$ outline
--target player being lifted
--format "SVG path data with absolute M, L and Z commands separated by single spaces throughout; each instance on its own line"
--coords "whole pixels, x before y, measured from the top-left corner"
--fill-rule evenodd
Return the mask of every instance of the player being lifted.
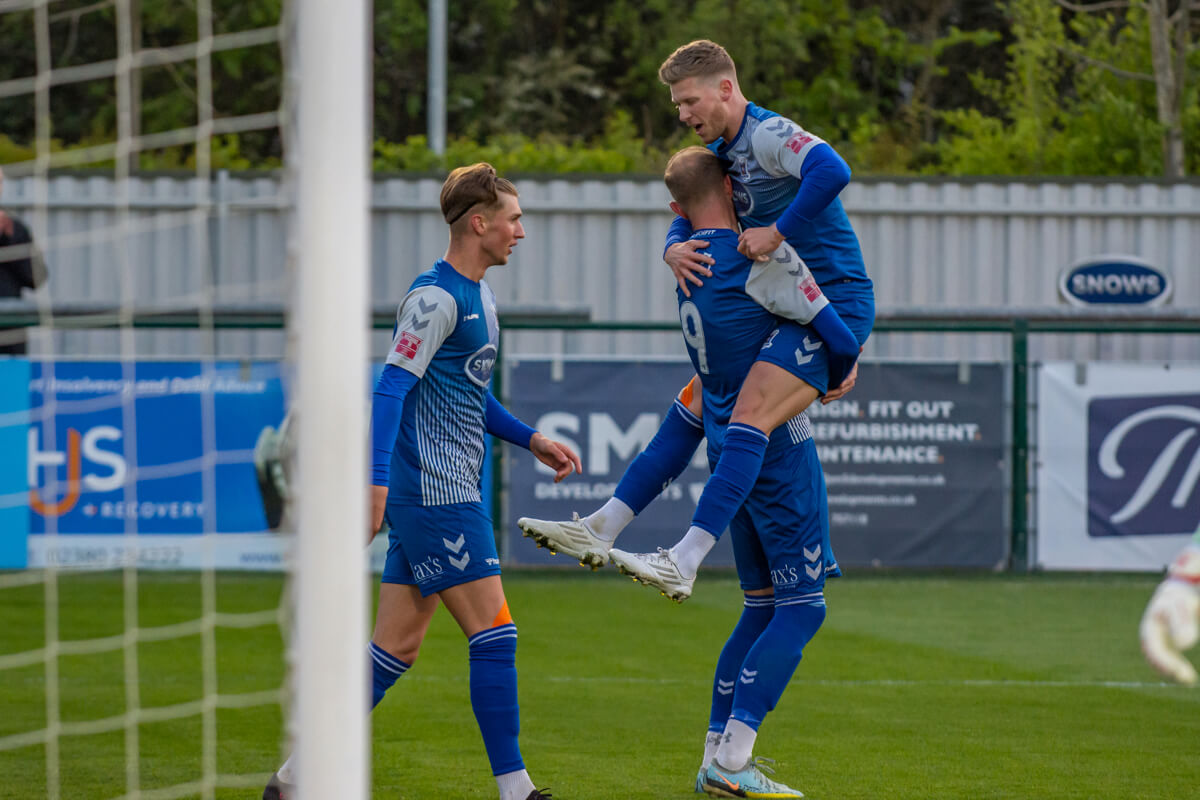
M 803 794 L 768 778 L 752 755 L 759 726 L 780 698 L 801 658 L 802 650 L 824 621 L 825 552 L 828 547 L 828 516 L 823 475 L 806 417 L 802 415 L 771 433 L 759 473 L 730 525 L 737 570 L 745 596 L 743 613 L 720 654 L 714 679 L 710 720 L 696 789 L 719 797 L 799 798 Z M 832 340 L 855 341 L 801 264 L 795 277 L 775 262 L 761 263 L 739 254 L 737 224 L 731 200 L 734 187 L 716 155 L 701 147 L 691 147 L 674 155 L 664 178 L 674 200 L 671 208 L 697 227 L 691 238 L 709 243 L 705 251 L 714 259 L 712 278 L 685 296 L 681 288 L 677 293 L 685 343 L 703 388 L 703 425 L 711 464 L 716 462 L 737 428 L 729 420 L 743 382 L 755 364 L 790 337 L 804 337 L 804 326 L 776 317 L 781 310 L 798 319 L 811 320 Z M 780 367 L 797 373 L 803 369 L 793 361 Z
M 516 188 L 485 162 L 452 170 L 441 190 L 441 209 L 450 229 L 450 243 L 444 257 L 415 279 L 398 310 L 393 342 L 375 390 L 371 419 L 372 474 L 370 539 L 386 519 L 391 529 L 374 631 L 368 648 L 372 670 L 372 709 L 397 679 L 412 667 L 439 601 L 444 604 L 467 637 L 470 666 L 470 699 L 502 800 L 542 800 L 551 796 L 531 783 L 518 747 L 519 718 L 515 658 L 517 634 L 503 591 L 492 523 L 480 502 L 485 433 L 528 449 L 555 472 L 556 482 L 582 467 L 572 449 L 546 438 L 513 417 L 489 391 L 499 332 L 494 295 L 483 277 L 490 266 L 503 265 L 524 233 Z M 272 778 L 263 799 L 289 798 L 294 772 L 291 758 Z
M 734 62 L 721 46 L 701 39 L 678 48 L 660 67 L 659 78 L 669 86 L 680 116 L 720 159 L 732 181 L 734 205 L 742 228 L 737 250 L 751 258 L 765 258 L 784 240 L 795 249 L 861 348 L 874 322 L 874 290 L 866 273 L 858 241 L 837 195 L 850 179 L 848 166 L 828 144 L 791 121 L 748 101 L 739 90 Z M 809 336 L 803 328 L 786 328 L 750 371 L 732 412 L 732 424 L 720 458 L 701 497 L 688 532 L 673 548 L 652 554 L 632 554 L 611 548 L 617 536 L 688 464 L 704 434 L 698 419 L 702 407 L 693 381 L 680 394 L 651 443 L 626 470 L 611 500 L 587 517 L 567 521 L 519 520 L 524 533 L 595 568 L 613 559 L 620 568 L 677 600 L 688 598 L 699 565 L 733 517 L 758 475 L 770 433 L 838 384 L 848 356 Z M 684 294 L 703 283 L 695 273 L 711 276 L 712 258 L 702 252 L 708 241 L 688 238 L 693 226 L 677 217 L 668 235 L 665 256 Z M 836 575 L 836 563 L 826 546 L 826 567 Z M 837 393 L 842 394 L 853 382 L 853 373 Z
M 1197 683 L 1197 671 L 1182 653 L 1195 645 L 1200 637 L 1200 530 L 1196 531 L 1191 543 L 1181 551 L 1169 567 L 1167 577 L 1157 588 L 1144 613 L 1139 630 L 1142 649 L 1149 663 L 1166 676 L 1180 683 L 1191 685 Z

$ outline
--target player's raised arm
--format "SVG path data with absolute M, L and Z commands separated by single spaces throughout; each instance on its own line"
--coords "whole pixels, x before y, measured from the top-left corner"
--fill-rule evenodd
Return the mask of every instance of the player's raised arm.
M 792 175 L 802 180 L 793 200 L 772 226 L 745 230 L 739 240 L 739 250 L 749 257 L 756 258 L 773 251 L 786 238 L 795 236 L 833 201 L 849 182 L 851 173 L 847 163 L 827 143 L 782 116 L 755 129 L 752 142 L 755 156 L 764 170 L 774 176 Z

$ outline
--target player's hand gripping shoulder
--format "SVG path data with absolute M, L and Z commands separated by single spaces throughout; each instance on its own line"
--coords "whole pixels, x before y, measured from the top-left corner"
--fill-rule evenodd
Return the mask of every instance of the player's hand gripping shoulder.
M 1194 684 L 1197 680 L 1197 670 L 1182 654 L 1195 645 L 1200 637 L 1200 544 L 1191 544 L 1178 556 L 1169 568 L 1167 578 L 1157 588 L 1146 609 L 1140 625 L 1140 635 L 1142 650 L 1149 663 L 1169 678 L 1184 684 Z
M 745 229 L 739 236 L 738 251 L 747 257 L 759 261 L 767 261 L 775 250 L 784 242 L 785 238 L 774 225 L 766 227 Z
M 701 287 L 703 283 L 699 276 L 712 277 L 712 272 L 709 266 L 715 261 L 708 253 L 697 252 L 709 247 L 709 242 L 702 240 L 689 240 L 670 245 L 664 253 L 664 260 L 670 268 L 684 297 L 691 297 L 688 283 Z
M 534 433 L 529 442 L 529 449 L 538 460 L 555 471 L 555 483 L 559 482 L 574 472 L 582 475 L 582 466 L 580 458 L 571 448 L 560 442 L 552 440 L 540 433 Z

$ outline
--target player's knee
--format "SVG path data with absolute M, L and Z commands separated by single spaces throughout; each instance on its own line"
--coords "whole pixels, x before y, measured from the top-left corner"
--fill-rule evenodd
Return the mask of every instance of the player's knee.
M 411 634 L 405 636 L 389 637 L 382 641 L 376 639 L 375 643 L 389 655 L 410 665 L 414 664 L 418 656 L 423 637 Z

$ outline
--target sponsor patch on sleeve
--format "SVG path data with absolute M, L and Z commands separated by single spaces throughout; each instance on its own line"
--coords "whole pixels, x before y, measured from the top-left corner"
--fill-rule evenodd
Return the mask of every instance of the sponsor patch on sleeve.
M 799 287 L 809 302 L 815 302 L 822 294 L 821 290 L 813 277 L 810 274 L 802 280 Z
M 785 146 L 794 153 L 799 154 L 806 145 L 813 141 L 815 137 L 803 131 L 800 131 L 791 136 L 786 142 Z
M 423 340 L 411 332 L 405 331 L 400 336 L 395 347 L 395 352 L 406 358 L 411 359 L 415 358 L 421 345 Z

